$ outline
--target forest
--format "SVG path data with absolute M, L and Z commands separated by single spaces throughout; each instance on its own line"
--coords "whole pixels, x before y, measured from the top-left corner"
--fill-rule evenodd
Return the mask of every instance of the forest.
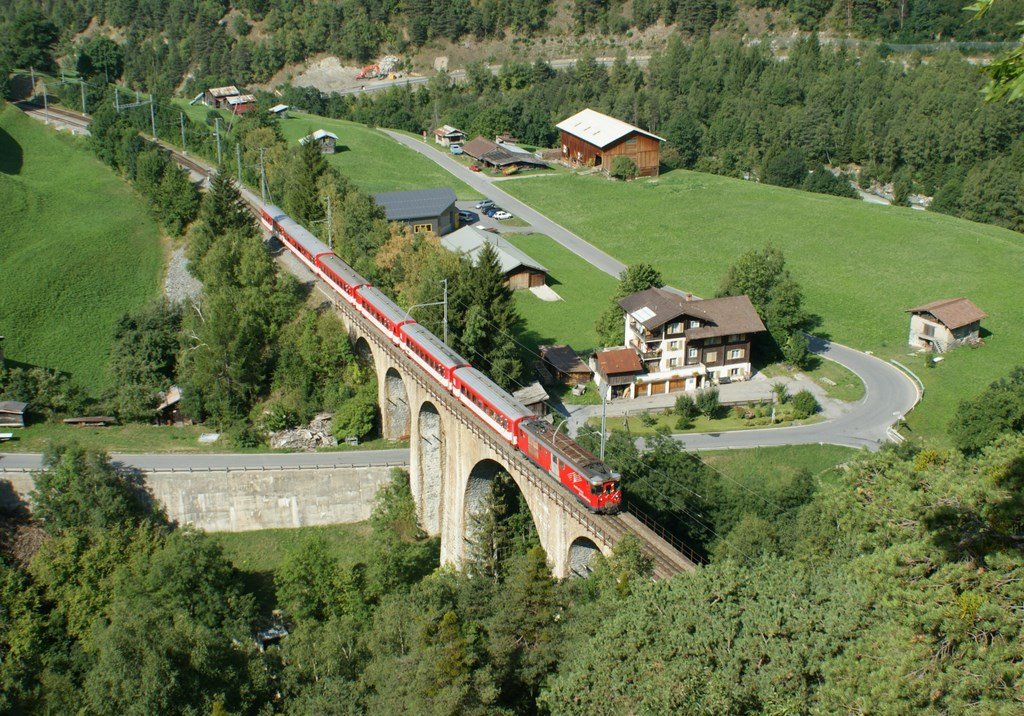
M 638 543 L 625 539 L 609 557 L 596 557 L 588 577 L 553 581 L 517 487 L 499 474 L 480 512 L 472 516 L 468 560 L 461 571 L 438 567 L 438 543 L 420 534 L 406 474 L 399 472 L 378 495 L 371 522 L 373 547 L 355 564 L 342 564 L 316 536 L 293 548 L 265 584 L 233 566 L 210 535 L 168 523 L 136 476 L 117 471 L 105 455 L 71 447 L 52 448 L 30 498 L 34 519 L 5 514 L 0 544 L 0 709 L 7 713 L 430 714 L 808 713 L 1021 712 L 1024 680 L 1024 638 L 1018 611 L 1024 592 L 1021 532 L 1024 527 L 1024 396 L 1020 370 L 962 407 L 958 418 L 973 427 L 961 450 L 923 450 L 910 443 L 857 457 L 826 480 L 799 474 L 776 492 L 753 494 L 716 475 L 668 439 L 639 456 L 624 435 L 614 437 L 609 453 L 628 490 L 643 493 L 645 480 L 672 487 L 669 507 L 686 516 L 710 558 L 699 570 L 655 583 Z M 287 636 L 266 640 L 259 633 L 272 624 L 285 625 Z M 996 420 L 976 410 L 985 401 L 1002 406 Z
M 988 80 L 977 67 L 955 54 L 942 54 L 923 61 L 921 57 L 891 58 L 874 51 L 862 55 L 822 46 L 812 37 L 793 46 L 786 62 L 778 62 L 767 49 L 728 40 L 702 41 L 692 44 L 675 39 L 643 69 L 622 58 L 608 69 L 589 57 L 562 71 L 543 63 L 506 63 L 495 76 L 482 66 L 469 66 L 466 82 L 456 84 L 439 77 L 420 90 L 394 89 L 362 96 L 324 96 L 310 88 L 288 88 L 285 99 L 313 111 L 377 126 L 394 127 L 417 132 L 443 122 L 462 128 L 471 136 L 509 133 L 528 145 L 547 147 L 557 143 L 556 123 L 587 106 L 654 131 L 666 139 L 661 161 L 666 169 L 683 168 L 760 180 L 817 191 L 850 195 L 846 182 L 820 181 L 829 173 L 818 168 L 832 167 L 866 187 L 874 181 L 893 185 L 896 202 L 905 202 L 912 193 L 934 197 L 930 209 L 1019 230 L 1024 227 L 1024 107 L 1019 103 L 985 102 L 980 91 Z

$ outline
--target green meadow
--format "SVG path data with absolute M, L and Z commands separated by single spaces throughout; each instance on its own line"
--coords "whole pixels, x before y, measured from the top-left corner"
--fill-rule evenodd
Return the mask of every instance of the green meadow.
M 164 262 L 160 231 L 140 197 L 76 139 L 48 128 L 9 105 L 0 108 L 0 331 L 9 361 L 67 371 L 89 393 L 97 395 L 111 384 L 106 368 L 114 324 L 120 316 L 159 294 Z
M 729 266 L 740 253 L 770 243 L 784 250 L 789 267 L 804 289 L 806 307 L 821 318 L 818 332 L 856 348 L 902 361 L 919 375 L 927 388 L 923 402 L 909 417 L 909 432 L 944 442 L 946 427 L 958 401 L 975 393 L 1019 363 L 1024 352 L 1024 316 L 1018 297 L 1024 260 L 1024 236 L 1011 231 L 928 212 L 881 206 L 687 171 L 673 171 L 653 181 L 615 182 L 598 177 L 567 175 L 504 182 L 501 187 L 626 263 L 645 261 L 659 267 L 668 283 L 703 296 L 713 295 Z M 966 295 L 990 315 L 984 323 L 985 346 L 953 350 L 934 368 L 924 369 L 924 359 L 912 354 L 906 343 L 909 321 L 905 309 L 934 299 Z

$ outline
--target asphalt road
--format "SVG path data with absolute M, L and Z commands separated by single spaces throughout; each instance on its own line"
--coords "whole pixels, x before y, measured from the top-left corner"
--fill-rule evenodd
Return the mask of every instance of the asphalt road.
M 384 132 L 400 143 L 422 154 L 485 196 L 530 224 L 539 233 L 547 235 L 566 248 L 606 273 L 616 277 L 625 269 L 625 265 L 555 222 L 503 191 L 491 178 L 471 171 L 452 157 L 429 146 L 419 139 L 415 139 L 403 134 L 385 129 Z M 544 181 L 543 178 L 524 178 L 519 181 Z
M 876 450 L 889 441 L 887 433 L 890 426 L 906 414 L 917 402 L 919 395 L 916 385 L 898 368 L 880 359 L 842 345 L 815 338 L 810 343 L 814 352 L 842 364 L 860 377 L 866 388 L 866 395 L 842 415 L 827 421 L 803 426 L 717 433 L 686 434 L 674 436 L 688 449 L 693 451 L 821 443 Z
M 251 469 L 325 468 L 333 467 L 378 465 L 406 466 L 409 462 L 409 449 L 388 449 L 384 450 L 355 450 L 340 452 L 298 453 L 216 454 L 115 454 L 111 455 L 113 463 L 148 471 Z M 0 454 L 0 470 L 38 470 L 42 464 L 42 455 L 33 453 Z

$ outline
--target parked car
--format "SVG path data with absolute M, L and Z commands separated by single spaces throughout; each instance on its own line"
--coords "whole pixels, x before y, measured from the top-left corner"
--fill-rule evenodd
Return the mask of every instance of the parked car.
M 493 218 L 500 220 L 505 220 L 513 218 L 512 214 L 504 210 L 498 210 L 493 214 Z
M 491 207 L 495 206 L 495 202 L 489 199 L 485 199 L 475 205 L 475 208 L 479 210 L 484 210 Z
M 451 144 L 449 148 L 451 153 L 454 155 L 460 155 L 464 153 L 461 145 L 457 144 Z
M 475 172 L 480 172 L 481 170 L 479 166 L 474 164 L 469 166 L 469 170 Z
M 467 223 L 471 223 L 475 222 L 478 218 L 477 214 L 471 211 L 465 210 L 459 210 L 458 214 L 461 222 Z
M 491 206 L 493 207 L 489 207 L 482 212 L 489 217 L 494 217 L 495 215 L 500 209 L 497 207 Z

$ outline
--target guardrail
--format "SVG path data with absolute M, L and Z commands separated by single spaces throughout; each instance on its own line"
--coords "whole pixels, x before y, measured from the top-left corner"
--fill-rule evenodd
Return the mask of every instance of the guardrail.
M 642 524 L 696 565 L 704 564 L 707 560 L 679 538 L 666 530 L 663 526 L 632 503 L 624 501 L 624 510 L 636 518 Z
M 910 378 L 917 388 L 918 396 L 914 404 L 900 419 L 904 420 L 906 416 L 914 409 L 924 396 L 925 390 L 925 386 L 919 377 L 909 367 L 894 359 L 890 359 L 890 363 L 894 365 Z M 906 437 L 901 434 L 892 425 L 886 430 L 891 440 L 899 444 L 905 441 Z

